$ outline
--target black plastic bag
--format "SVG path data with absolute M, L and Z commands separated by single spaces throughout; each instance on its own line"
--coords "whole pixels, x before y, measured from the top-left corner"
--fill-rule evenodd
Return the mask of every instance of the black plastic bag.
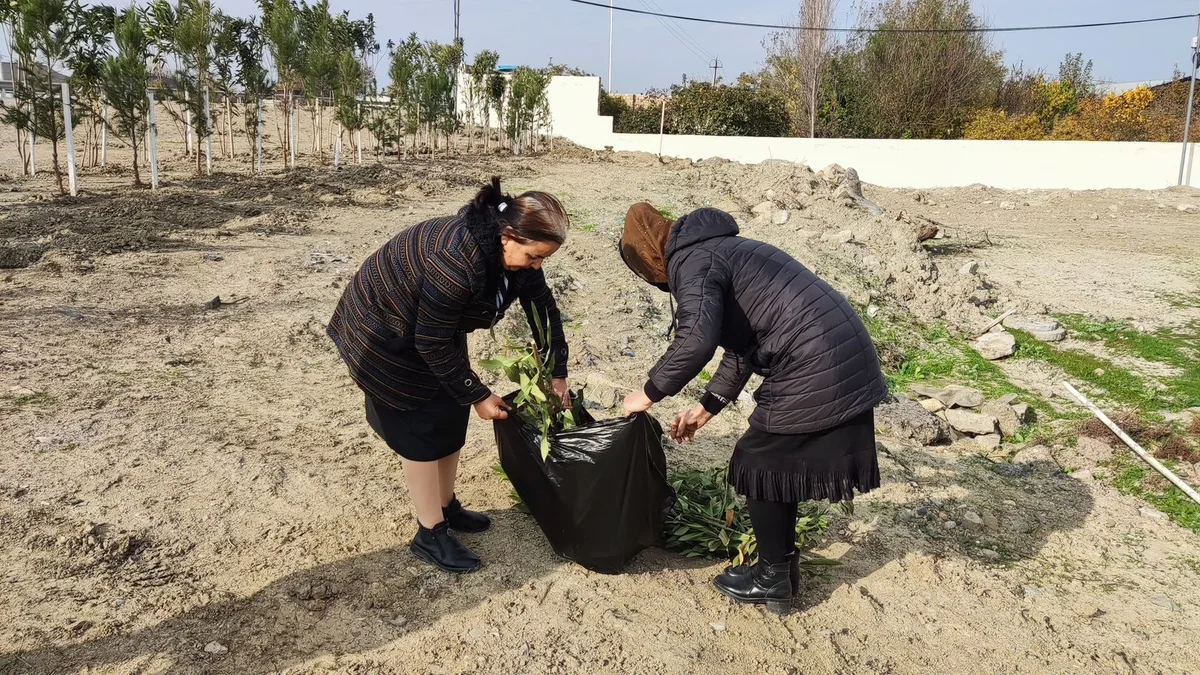
M 676 497 L 668 482 L 660 423 L 645 412 L 624 418 L 597 422 L 579 405 L 575 409 L 576 428 L 551 433 L 550 452 L 545 462 L 541 457 L 541 433 L 512 411 L 506 420 L 494 420 L 494 430 L 502 468 L 557 554 L 595 572 L 616 573 L 644 548 L 664 545 L 664 520 Z M 505 399 L 511 405 L 513 394 Z

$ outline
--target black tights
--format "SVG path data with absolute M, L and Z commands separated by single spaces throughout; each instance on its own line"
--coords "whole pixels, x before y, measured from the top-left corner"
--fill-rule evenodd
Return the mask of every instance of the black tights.
M 748 499 L 747 504 L 757 541 L 757 549 L 761 561 L 772 564 L 782 563 L 795 547 L 795 534 L 798 506 L 796 502 L 784 503 Z

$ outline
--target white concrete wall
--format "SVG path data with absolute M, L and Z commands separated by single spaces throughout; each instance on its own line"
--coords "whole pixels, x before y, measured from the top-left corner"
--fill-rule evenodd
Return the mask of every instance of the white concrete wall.
M 818 169 L 834 163 L 855 168 L 864 181 L 886 187 L 956 187 L 979 183 L 1004 189 L 1161 189 L 1177 184 L 1181 148 L 1179 144 L 1035 141 L 962 141 L 768 138 L 665 135 L 662 139 L 662 155 L 697 160 L 717 157 L 750 164 L 772 159 L 794 161 Z M 612 118 L 598 116 L 599 78 L 554 77 L 548 93 L 554 134 L 590 149 L 659 153 L 660 137 L 656 135 L 612 133 Z M 1200 188 L 1200 172 L 1192 173 L 1193 143 L 1185 182 Z

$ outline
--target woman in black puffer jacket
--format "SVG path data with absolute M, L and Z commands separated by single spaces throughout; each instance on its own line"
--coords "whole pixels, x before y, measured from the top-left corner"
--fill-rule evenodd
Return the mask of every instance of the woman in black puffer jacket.
M 640 203 L 629 210 L 621 243 L 621 254 L 629 268 L 645 281 L 672 294 L 677 304 L 675 339 L 650 374 L 643 390 L 625 398 L 625 411 L 630 414 L 647 410 L 665 397 L 675 395 L 699 375 L 720 345 L 725 353 L 698 406 L 675 419 L 670 433 L 678 441 L 690 441 L 696 432 L 739 395 L 753 373 L 765 378 L 754 396 L 758 406 L 750 417 L 750 428 L 735 446 L 728 477 L 735 490 L 746 497 L 758 544 L 759 561 L 754 565 L 729 568 L 713 582 L 720 591 L 739 601 L 766 605 L 771 611 L 787 612 L 798 583 L 795 529 L 798 502 L 812 500 L 845 501 L 879 486 L 872 408 L 886 396 L 886 386 L 872 340 L 860 318 L 843 296 L 789 255 L 772 245 L 740 237 L 736 221 L 726 212 L 702 208 L 671 223 L 648 204 Z

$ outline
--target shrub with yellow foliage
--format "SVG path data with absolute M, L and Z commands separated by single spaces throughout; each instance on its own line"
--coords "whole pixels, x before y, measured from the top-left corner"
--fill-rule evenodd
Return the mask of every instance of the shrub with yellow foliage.
M 993 109 L 987 109 L 976 112 L 964 129 L 964 138 L 974 140 L 1043 140 L 1046 135 L 1043 125 L 1038 115 L 1032 114 L 1010 116 L 1004 111 Z

